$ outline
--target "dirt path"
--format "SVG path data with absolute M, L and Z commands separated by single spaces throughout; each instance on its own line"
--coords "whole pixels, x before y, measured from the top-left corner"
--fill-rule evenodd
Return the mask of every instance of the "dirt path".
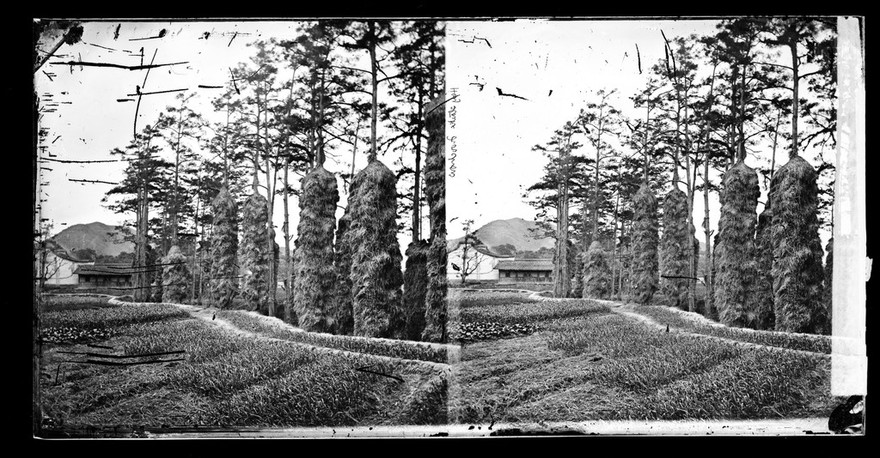
M 184 310 L 192 316 L 233 334 L 244 337 L 269 341 L 282 342 L 308 349 L 312 351 L 332 354 L 345 357 L 362 359 L 374 363 L 386 363 L 424 371 L 426 369 L 430 370 L 438 375 L 443 375 L 447 376 L 452 372 L 449 364 L 391 357 L 318 346 L 273 337 L 241 329 L 230 322 L 215 316 L 218 309 L 185 304 L 164 303 Z M 119 304 L 130 304 L 116 299 L 111 299 L 111 302 Z
M 830 359 L 831 355 L 825 353 L 779 347 L 743 341 L 735 339 L 692 332 L 661 323 L 648 316 L 640 314 L 632 310 L 633 306 L 616 301 L 597 299 L 586 299 L 606 306 L 613 312 L 641 322 L 647 326 L 660 330 L 666 331 L 668 326 L 668 332 L 673 333 L 707 339 L 728 344 L 750 348 L 785 352 L 791 354 L 796 354 Z M 539 300 L 568 301 L 578 300 L 579 299 L 561 298 L 549 298 L 541 296 L 537 293 L 533 293 L 529 297 Z M 725 327 L 719 323 L 710 322 L 702 324 L 711 325 L 717 327 Z

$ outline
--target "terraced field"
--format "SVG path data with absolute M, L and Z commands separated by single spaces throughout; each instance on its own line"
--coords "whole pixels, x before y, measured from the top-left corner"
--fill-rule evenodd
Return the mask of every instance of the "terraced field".
M 87 299 L 54 299 L 43 310 L 43 354 L 41 383 L 44 424 L 48 435 L 76 435 L 97 429 L 107 432 L 120 426 L 143 428 L 352 426 L 365 425 L 442 424 L 446 422 L 446 392 L 449 370 L 444 346 L 352 338 L 300 332 L 285 332 L 283 326 L 245 312 L 230 311 L 221 312 L 168 304 L 132 304 L 94 297 Z
M 621 304 L 576 299 L 562 300 L 545 299 L 525 293 L 450 290 L 451 328 L 460 329 L 480 323 L 482 327 L 528 325 L 531 332 L 498 336 L 487 334 L 481 339 L 463 338 L 459 364 L 454 365 L 450 397 L 450 416 L 454 423 L 530 422 L 609 420 L 745 419 L 826 417 L 840 400 L 830 396 L 830 360 L 821 339 L 778 333 L 753 333 L 701 324 L 662 307 L 626 307 Z

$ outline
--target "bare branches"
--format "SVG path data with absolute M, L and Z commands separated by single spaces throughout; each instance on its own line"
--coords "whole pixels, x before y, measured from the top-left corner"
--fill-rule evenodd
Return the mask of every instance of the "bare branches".
M 100 62 L 69 61 L 68 61 L 66 62 L 53 62 L 49 65 L 58 65 L 98 67 L 117 68 L 133 71 L 144 70 L 149 70 L 153 68 L 186 64 L 187 62 L 179 62 L 158 64 L 138 65 L 133 66 Z

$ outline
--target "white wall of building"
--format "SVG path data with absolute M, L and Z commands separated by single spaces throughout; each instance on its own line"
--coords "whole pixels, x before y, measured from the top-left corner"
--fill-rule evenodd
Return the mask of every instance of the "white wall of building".
M 48 251 L 46 255 L 46 269 L 45 273 L 47 277 L 45 284 L 53 286 L 68 285 L 74 285 L 78 284 L 78 275 L 73 273 L 79 265 L 90 265 L 95 264 L 92 262 L 78 263 L 61 258 L 51 251 Z
M 472 246 L 468 248 L 467 257 L 468 271 L 476 264 L 476 268 L 467 277 L 467 281 L 476 281 L 499 280 L 499 274 L 496 268 L 497 263 L 501 260 L 511 258 L 500 258 L 480 252 Z M 461 271 L 457 271 L 453 269 L 452 264 L 456 264 L 460 268 L 466 264 L 463 259 L 464 255 L 464 245 L 460 245 L 453 251 L 448 253 L 447 268 L 447 280 L 461 282 Z

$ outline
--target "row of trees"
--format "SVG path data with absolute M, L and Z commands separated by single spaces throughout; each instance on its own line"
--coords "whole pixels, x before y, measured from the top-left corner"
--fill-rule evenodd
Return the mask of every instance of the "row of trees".
M 554 288 L 556 296 L 619 297 L 645 304 L 660 302 L 705 315 L 733 326 L 815 333 L 830 333 L 830 274 L 823 271 L 819 226 L 829 231 L 834 170 L 821 153 L 835 148 L 836 33 L 834 20 L 738 18 L 719 22 L 715 35 L 668 38 L 662 35 L 665 56 L 649 69 L 644 88 L 629 98 L 639 115 L 628 118 L 615 105 L 616 91 L 597 90 L 592 102 L 554 133 L 549 143 L 533 147 L 549 158 L 543 178 L 526 192 L 539 212 L 539 221 L 556 238 Z M 700 192 L 704 201 L 702 259 L 696 232 L 694 203 Z M 710 193 L 717 193 L 722 207 L 716 235 L 710 228 Z M 777 168 L 777 153 L 787 139 L 789 160 Z M 757 211 L 762 184 L 767 195 L 760 218 Z M 817 155 L 815 168 L 801 156 L 807 150 Z M 569 206 L 578 206 L 580 211 L 570 214 Z M 700 262 L 705 275 L 698 279 Z
M 311 331 L 445 341 L 445 254 L 434 249 L 436 239 L 445 242 L 443 136 L 443 25 L 433 21 L 320 21 L 300 24 L 293 38 L 255 41 L 252 61 L 237 65 L 224 92 L 213 100 L 213 113 L 198 113 L 184 93 L 152 124 L 142 129 L 129 146 L 112 152 L 128 162 L 123 182 L 109 191 L 105 200 L 116 212 L 135 215 L 135 300 L 202 301 L 225 308 L 243 307 L 283 319 Z M 281 197 L 283 248 L 277 244 L 274 223 L 277 197 Z M 398 234 L 402 230 L 411 233 L 404 277 Z M 296 231 L 291 228 L 291 197 L 299 201 L 299 214 Z M 344 164 L 349 156 L 350 168 L 337 175 L 327 163 Z M 429 209 L 430 227 L 423 231 L 424 207 Z M 389 166 L 378 159 L 400 154 Z M 277 284 L 285 289 L 279 304 Z M 367 161 L 357 172 L 357 158 Z M 344 211 L 337 223 L 337 209 Z

